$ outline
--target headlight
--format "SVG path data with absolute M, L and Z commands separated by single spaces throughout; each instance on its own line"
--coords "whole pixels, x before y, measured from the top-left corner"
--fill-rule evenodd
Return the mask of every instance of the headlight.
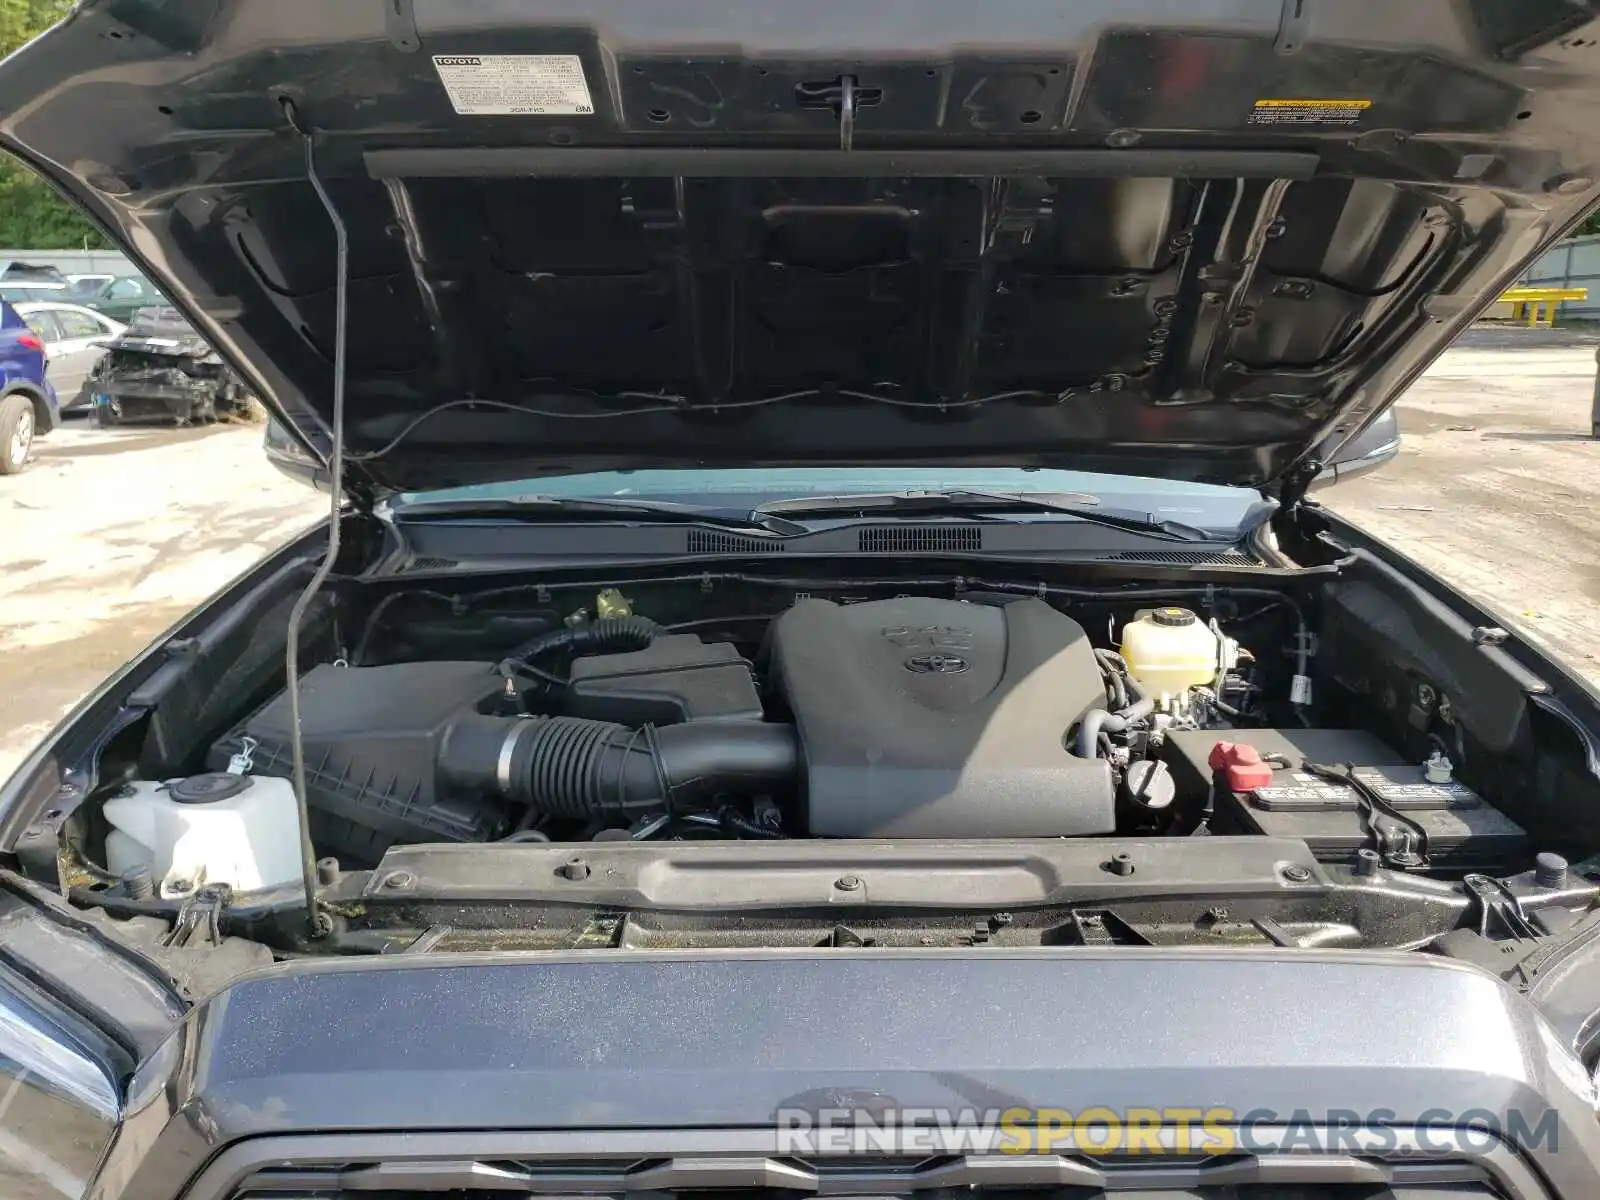
M 112 1071 L 73 1031 L 75 1020 L 63 1012 L 52 1013 L 53 1004 L 16 978 L 0 970 L 0 1197 L 62 1196 L 77 1200 L 84 1195 L 113 1137 L 120 1114 L 119 1098 Z

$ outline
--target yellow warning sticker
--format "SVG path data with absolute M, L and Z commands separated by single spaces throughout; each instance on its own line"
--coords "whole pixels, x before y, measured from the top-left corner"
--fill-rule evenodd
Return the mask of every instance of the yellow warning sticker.
M 1249 119 L 1249 125 L 1356 125 L 1372 103 L 1371 99 L 1257 99 Z

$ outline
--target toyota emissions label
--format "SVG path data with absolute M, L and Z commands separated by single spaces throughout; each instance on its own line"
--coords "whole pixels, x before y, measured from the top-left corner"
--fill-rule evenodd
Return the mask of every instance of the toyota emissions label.
M 580 57 L 573 55 L 459 55 L 433 55 L 432 62 L 456 112 L 461 115 L 586 116 L 595 112 Z

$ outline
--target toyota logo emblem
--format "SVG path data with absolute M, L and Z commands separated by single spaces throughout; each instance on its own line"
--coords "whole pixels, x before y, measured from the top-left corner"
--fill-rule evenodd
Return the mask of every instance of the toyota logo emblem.
M 943 654 L 925 654 L 911 657 L 905 660 L 905 668 L 913 673 L 926 674 L 957 674 L 966 672 L 970 665 L 966 659 L 960 656 Z

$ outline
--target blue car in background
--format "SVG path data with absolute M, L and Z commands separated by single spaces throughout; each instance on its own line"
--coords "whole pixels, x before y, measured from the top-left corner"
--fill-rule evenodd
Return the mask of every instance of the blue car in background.
M 14 474 L 21 470 L 30 455 L 35 437 L 50 432 L 59 424 L 59 402 L 46 376 L 46 357 L 43 340 L 26 323 L 9 302 L 0 301 L 0 475 Z

